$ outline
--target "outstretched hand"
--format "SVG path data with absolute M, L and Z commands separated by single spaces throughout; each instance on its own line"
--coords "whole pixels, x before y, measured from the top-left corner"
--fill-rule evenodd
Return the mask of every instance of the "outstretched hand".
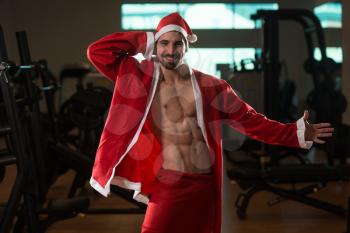
M 335 128 L 332 128 L 330 123 L 326 123 L 310 124 L 308 121 L 309 116 L 309 112 L 306 110 L 305 109 L 303 118 L 305 123 L 305 141 L 313 141 L 320 144 L 324 144 L 326 142 L 323 140 L 319 138 L 331 137 L 333 135 L 334 129 Z

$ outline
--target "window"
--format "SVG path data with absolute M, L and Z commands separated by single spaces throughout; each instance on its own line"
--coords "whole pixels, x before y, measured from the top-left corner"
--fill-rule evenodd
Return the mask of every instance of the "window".
M 255 22 L 250 19 L 251 15 L 256 13 L 258 9 L 273 10 L 278 10 L 278 3 L 139 3 L 124 3 L 121 7 L 121 15 L 122 13 L 121 25 L 123 30 L 145 30 L 154 31 L 161 18 L 173 12 L 177 11 L 188 23 L 192 29 L 205 29 L 209 30 L 222 29 L 253 29 L 260 26 L 259 22 Z M 240 69 L 241 59 L 254 60 L 256 48 L 195 48 L 191 47 L 185 57 L 188 64 L 192 67 L 201 71 L 218 77 L 221 74 L 216 69 L 217 64 L 230 64 L 232 69 L 234 64 L 236 68 Z M 252 69 L 253 65 L 248 62 L 246 66 L 247 69 Z M 139 55 L 135 57 L 141 61 L 143 57 Z
M 342 26 L 342 7 L 341 3 L 335 2 L 329 2 L 331 3 L 326 3 L 319 6 L 314 9 L 314 12 L 319 19 L 320 19 L 322 27 L 325 28 L 341 28 Z
M 121 13 L 122 11 L 122 29 L 126 30 L 130 30 L 149 29 L 154 30 L 161 18 L 172 12 L 177 10 L 177 4 L 122 4 Z
M 255 13 L 259 9 L 278 9 L 278 3 L 236 3 L 167 3 L 161 4 L 146 3 L 144 4 L 122 4 L 121 13 L 122 11 L 122 29 L 127 30 L 154 30 L 161 18 L 173 12 L 177 11 L 188 22 L 192 29 L 251 29 L 255 28 L 255 24 L 253 20 L 250 19 L 250 15 Z M 207 12 L 204 17 L 203 12 Z
M 333 58 L 332 59 L 336 62 L 341 63 L 343 60 L 342 48 L 340 47 L 327 47 L 326 49 L 326 53 L 327 57 Z M 320 60 L 321 58 L 320 48 L 316 48 L 314 52 L 314 57 L 316 60 Z
M 234 28 L 237 29 L 254 29 L 255 27 L 260 28 L 261 28 L 261 20 L 258 20 L 256 26 L 254 21 L 250 20 L 250 16 L 256 13 L 258 9 L 259 10 L 277 10 L 278 8 L 278 4 L 276 3 L 254 3 L 250 4 L 232 4 L 232 8 L 235 13 L 234 22 Z
M 211 75 L 218 76 L 220 75 L 218 71 L 216 69 L 216 65 L 224 63 L 225 64 L 232 64 L 233 61 L 235 56 L 234 55 L 234 49 L 230 48 L 190 48 L 185 58 L 188 63 L 191 67 L 200 71 Z
M 249 59 L 254 60 L 255 54 L 256 49 L 252 48 L 190 48 L 188 52 L 186 53 L 185 58 L 186 62 L 193 68 L 205 73 L 216 76 L 220 76 L 220 72 L 216 70 L 216 64 L 230 64 L 232 68 L 233 64 L 234 63 L 239 65 L 242 59 Z M 143 54 L 138 54 L 134 57 L 140 61 L 144 59 Z M 245 68 L 252 69 L 253 67 L 249 65 Z

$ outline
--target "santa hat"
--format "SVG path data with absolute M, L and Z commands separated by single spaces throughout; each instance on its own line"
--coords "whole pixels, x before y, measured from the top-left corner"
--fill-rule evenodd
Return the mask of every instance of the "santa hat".
M 158 40 L 160 36 L 168 32 L 172 31 L 176 31 L 180 32 L 189 43 L 193 43 L 197 41 L 197 37 L 192 31 L 185 20 L 176 12 L 173 13 L 168 15 L 162 18 L 159 23 L 156 30 L 155 36 L 155 40 Z

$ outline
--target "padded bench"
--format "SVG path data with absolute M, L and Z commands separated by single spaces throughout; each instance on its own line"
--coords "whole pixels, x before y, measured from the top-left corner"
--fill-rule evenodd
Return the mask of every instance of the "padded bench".
M 279 196 L 283 199 L 289 199 L 340 215 L 345 217 L 347 211 L 343 207 L 308 196 L 308 194 L 316 192 L 327 185 L 328 182 L 341 181 L 348 181 L 350 177 L 350 165 L 342 165 L 330 166 L 323 164 L 313 164 L 299 165 L 283 165 L 276 167 L 270 167 L 263 169 L 246 166 L 238 166 L 228 170 L 227 174 L 229 178 L 236 181 L 244 191 L 236 199 L 236 209 L 238 216 L 242 219 L 246 218 L 246 211 L 250 200 L 254 194 L 260 191 L 269 191 Z M 281 187 L 281 184 L 291 184 L 293 188 L 289 189 Z M 306 185 L 302 188 L 298 189 L 293 185 L 303 183 Z M 271 201 L 271 205 L 277 203 Z M 280 201 L 276 199 L 278 203 Z

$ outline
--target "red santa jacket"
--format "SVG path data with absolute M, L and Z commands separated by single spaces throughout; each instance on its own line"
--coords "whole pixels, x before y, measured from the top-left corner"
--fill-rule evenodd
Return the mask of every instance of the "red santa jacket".
M 114 33 L 104 37 L 89 46 L 87 55 L 89 59 L 96 69 L 115 83 L 115 88 L 109 112 L 97 152 L 90 182 L 91 186 L 106 197 L 110 191 L 110 184 L 118 185 L 135 191 L 134 198 L 139 201 L 148 203 L 148 196 L 152 191 L 156 175 L 162 165 L 161 146 L 150 126 L 149 112 L 159 78 L 160 70 L 160 64 L 151 60 L 154 46 L 154 37 L 152 32 L 131 31 L 127 32 Z M 297 147 L 311 147 L 304 140 L 304 134 L 305 126 L 302 119 L 296 123 L 284 124 L 268 119 L 263 115 L 258 113 L 250 106 L 239 98 L 230 86 L 224 81 L 190 68 L 192 85 L 196 103 L 197 120 L 211 154 L 217 181 L 218 200 L 216 233 L 220 232 L 221 222 L 222 183 L 223 168 L 221 124 L 225 122 L 243 134 L 266 143 Z M 146 59 L 141 62 L 137 61 L 133 56 L 141 52 Z

